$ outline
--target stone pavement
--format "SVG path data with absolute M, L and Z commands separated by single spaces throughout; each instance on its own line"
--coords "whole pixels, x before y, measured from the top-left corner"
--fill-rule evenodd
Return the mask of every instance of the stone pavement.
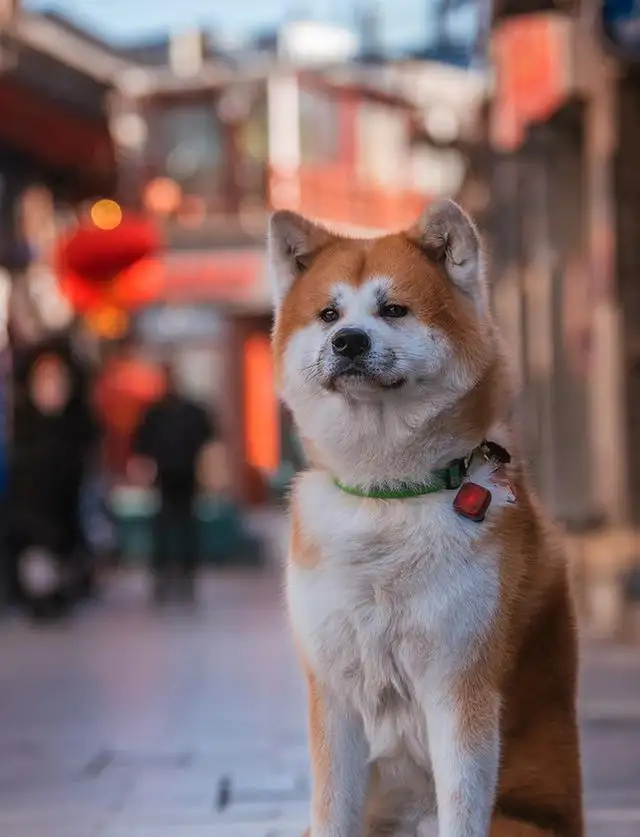
M 224 575 L 207 578 L 204 591 L 205 606 L 194 617 L 172 611 L 161 617 L 146 608 L 141 576 L 113 583 L 106 600 L 87 609 L 66 626 L 34 628 L 12 617 L 0 624 L 0 837 L 298 837 L 307 822 L 308 777 L 304 717 L 304 695 L 286 628 L 278 580 L 272 576 Z M 583 703 L 590 837 L 640 837 L 640 651 L 602 646 L 585 654 Z

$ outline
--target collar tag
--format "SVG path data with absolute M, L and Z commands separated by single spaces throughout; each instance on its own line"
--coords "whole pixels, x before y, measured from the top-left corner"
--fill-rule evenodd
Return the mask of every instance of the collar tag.
M 453 501 L 453 508 L 458 514 L 475 522 L 481 522 L 485 519 L 486 513 L 491 503 L 492 497 L 491 492 L 487 489 L 471 481 L 466 481 L 460 487 Z

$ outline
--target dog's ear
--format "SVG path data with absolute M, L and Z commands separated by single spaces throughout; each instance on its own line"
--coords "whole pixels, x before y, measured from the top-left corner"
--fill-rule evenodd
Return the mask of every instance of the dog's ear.
M 471 218 L 453 200 L 445 200 L 437 203 L 428 208 L 417 222 L 408 232 L 409 239 L 415 244 L 432 260 L 441 264 L 448 278 L 460 291 L 477 301 L 484 301 L 485 295 L 483 263 L 480 236 Z
M 324 228 L 291 211 L 282 210 L 276 212 L 271 216 L 268 235 L 268 254 L 273 294 L 276 305 L 280 303 L 296 279 L 309 268 L 310 264 L 322 248 L 336 237 Z

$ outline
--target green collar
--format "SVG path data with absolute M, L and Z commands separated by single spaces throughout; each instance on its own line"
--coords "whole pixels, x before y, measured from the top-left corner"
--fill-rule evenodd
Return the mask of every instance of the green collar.
M 335 485 L 341 490 L 351 495 L 364 498 L 385 500 L 402 499 L 407 499 L 440 492 L 444 490 L 459 488 L 467 473 L 468 459 L 455 459 L 446 467 L 432 471 L 428 480 L 422 483 L 416 483 L 402 484 L 397 488 L 374 487 L 367 490 L 349 486 L 334 478 Z
M 379 486 L 367 490 L 345 485 L 334 477 L 334 484 L 344 492 L 357 497 L 384 500 L 407 499 L 459 488 L 469 473 L 469 466 L 476 453 L 485 461 L 492 461 L 498 464 L 504 464 L 510 462 L 511 458 L 509 452 L 497 443 L 485 440 L 466 457 L 453 460 L 446 467 L 432 471 L 427 480 L 421 483 L 408 483 L 395 488 Z

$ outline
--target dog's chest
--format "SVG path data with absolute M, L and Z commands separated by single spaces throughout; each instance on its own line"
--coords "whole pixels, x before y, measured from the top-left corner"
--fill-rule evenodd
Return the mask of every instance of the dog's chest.
M 499 580 L 496 556 L 478 550 L 482 525 L 459 519 L 451 507 L 452 492 L 411 500 L 385 502 L 365 501 L 343 495 L 323 474 L 305 474 L 296 491 L 296 512 L 302 532 L 318 553 L 313 566 L 296 566 L 294 555 L 288 574 L 288 600 L 295 632 L 315 676 L 354 701 L 365 719 L 380 726 L 384 716 L 398 718 L 419 703 L 432 678 L 442 676 L 449 670 L 462 665 L 490 624 L 497 605 Z

